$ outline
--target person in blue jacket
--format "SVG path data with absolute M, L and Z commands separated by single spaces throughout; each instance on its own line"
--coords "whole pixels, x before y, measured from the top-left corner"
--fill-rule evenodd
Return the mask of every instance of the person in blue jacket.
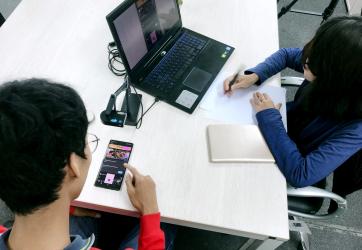
M 229 88 L 230 77 L 224 81 L 224 92 L 230 94 L 237 89 L 246 88 L 254 84 L 260 85 L 267 79 L 287 67 L 304 73 L 305 80 L 296 93 L 294 101 L 287 103 L 287 119 L 288 133 L 284 128 L 278 108 L 266 93 L 254 93 L 251 103 L 256 112 L 258 125 L 274 157 L 279 168 L 290 185 L 297 187 L 302 187 L 312 185 L 324 179 L 338 168 L 346 164 L 337 180 L 339 187 L 340 195 L 344 196 L 362 187 L 362 149 L 362 17 L 339 17 L 331 19 L 320 27 L 311 41 L 302 48 L 282 48 L 254 68 L 246 70 L 244 75 L 239 75 L 234 85 Z

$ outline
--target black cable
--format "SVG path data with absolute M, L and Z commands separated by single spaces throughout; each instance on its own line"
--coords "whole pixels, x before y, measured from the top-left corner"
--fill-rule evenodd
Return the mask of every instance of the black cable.
M 125 76 L 126 72 L 123 66 L 123 63 L 120 57 L 120 56 L 119 52 L 117 48 L 115 48 L 115 44 L 114 42 L 110 42 L 107 47 L 108 53 L 108 67 L 109 69 L 114 75 L 119 76 Z M 122 68 L 121 69 L 116 66 L 116 64 L 120 64 Z
M 141 108 L 141 115 L 139 119 L 137 120 L 136 125 L 136 129 L 139 129 L 142 125 L 142 120 L 143 118 L 146 114 L 160 99 L 156 96 L 154 102 L 150 105 L 146 111 L 144 113 L 144 108 L 140 97 L 136 89 L 128 80 L 128 74 L 127 76 L 126 71 L 124 68 L 120 69 L 115 66 L 115 63 L 121 64 L 123 67 L 123 63 L 120 57 L 120 55 L 118 49 L 114 46 L 116 46 L 115 42 L 110 42 L 107 47 L 108 51 L 108 67 L 112 73 L 116 75 L 117 76 L 124 76 L 124 79 L 127 85 L 125 98 L 127 108 L 127 110 L 129 105 L 128 94 L 131 93 L 131 87 L 132 87 L 139 101 Z
M 136 89 L 133 85 L 130 84 L 135 92 L 137 96 L 139 99 L 141 106 L 141 116 L 136 123 L 136 129 L 139 129 L 140 128 L 142 124 L 142 120 L 143 118 L 150 109 L 159 101 L 161 100 L 157 97 L 155 97 L 154 102 L 149 106 L 145 112 L 143 112 L 143 105 L 139 96 Z

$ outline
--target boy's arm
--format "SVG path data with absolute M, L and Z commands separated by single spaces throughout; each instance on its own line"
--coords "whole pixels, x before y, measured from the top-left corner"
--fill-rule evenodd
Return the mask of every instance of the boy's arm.
M 165 249 L 165 239 L 164 232 L 161 230 L 160 225 L 160 213 L 156 213 L 154 214 L 150 214 L 142 216 L 141 215 L 140 222 L 140 227 L 139 246 L 138 250 L 161 250 Z
M 259 79 L 255 84 L 259 85 L 267 79 L 272 76 L 278 73 L 282 70 L 288 67 L 301 73 L 303 72 L 303 66 L 301 61 L 302 57 L 302 48 L 283 48 L 272 54 L 269 58 L 264 59 L 266 60 L 255 67 L 250 69 L 248 69 L 244 72 L 246 76 L 247 75 L 254 73 L 258 75 Z
M 127 191 L 131 202 L 134 207 L 142 214 L 141 218 L 141 222 L 139 240 L 139 250 L 161 250 L 165 249 L 165 237 L 163 232 L 160 228 L 160 215 L 157 202 L 156 191 L 156 186 L 154 182 L 150 176 L 145 176 L 141 174 L 133 167 L 127 164 L 123 164 L 131 173 L 133 175 L 127 174 L 126 179 Z

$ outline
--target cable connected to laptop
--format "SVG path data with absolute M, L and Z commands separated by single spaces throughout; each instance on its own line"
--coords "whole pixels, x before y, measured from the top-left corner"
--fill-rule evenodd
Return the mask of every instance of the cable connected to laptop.
M 131 93 L 131 86 L 134 91 L 138 99 L 139 103 L 141 107 L 141 115 L 139 119 L 133 124 L 132 125 L 136 126 L 136 129 L 138 129 L 142 126 L 142 122 L 143 118 L 146 114 L 160 99 L 157 97 L 155 97 L 154 102 L 149 106 L 145 112 L 144 113 L 144 109 L 140 96 L 142 96 L 138 94 L 136 89 L 129 80 L 125 69 L 118 50 L 116 46 L 115 42 L 110 42 L 107 47 L 108 51 L 108 67 L 109 69 L 114 75 L 123 77 L 127 87 L 126 86 L 126 91 L 125 100 L 127 109 L 130 109 L 129 108 L 129 93 Z
M 119 52 L 116 46 L 115 42 L 110 42 L 107 47 L 108 51 L 108 67 L 111 72 L 117 76 L 125 76 L 126 72 L 126 71 L 124 68 L 122 60 L 121 60 Z
M 138 120 L 136 124 L 136 128 L 139 129 L 142 125 L 142 120 L 143 118 L 150 109 L 159 101 L 161 100 L 157 97 L 155 97 L 154 101 L 148 108 L 144 113 L 143 110 L 143 105 L 141 101 L 140 100 L 141 110 L 141 114 L 142 114 L 140 118 Z M 136 89 L 133 85 L 131 85 L 134 91 L 137 95 L 139 98 L 139 96 Z

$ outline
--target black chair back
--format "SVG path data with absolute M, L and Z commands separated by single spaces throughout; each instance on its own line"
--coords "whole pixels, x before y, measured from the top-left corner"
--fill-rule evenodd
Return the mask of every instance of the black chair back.
M 3 17 L 1 13 L 0 14 L 0 28 L 5 21 L 5 18 Z
M 322 206 L 324 200 L 323 198 L 311 197 L 300 197 L 288 196 L 288 209 L 290 210 L 313 215 L 317 213 L 320 209 Z M 323 180 L 319 182 L 312 186 L 314 186 L 323 189 L 325 189 L 327 184 L 326 183 L 326 179 L 323 179 Z
M 337 194 L 345 198 L 347 195 L 359 190 L 362 189 L 362 150 L 360 150 L 356 153 L 334 171 L 332 192 Z

